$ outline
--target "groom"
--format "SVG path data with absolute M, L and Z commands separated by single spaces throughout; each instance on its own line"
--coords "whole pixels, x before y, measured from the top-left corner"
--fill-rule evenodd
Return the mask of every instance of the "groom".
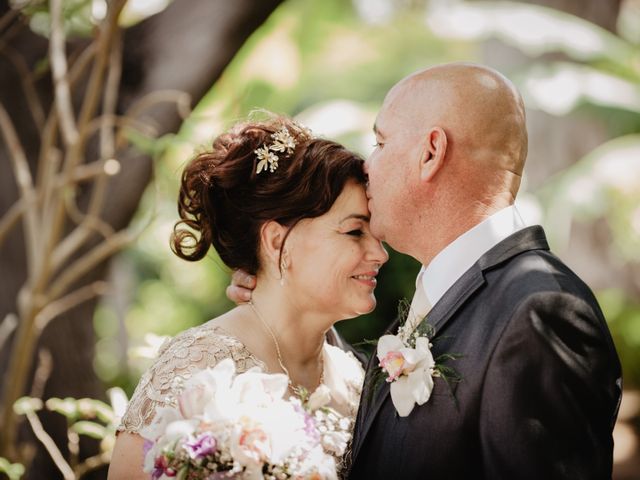
M 438 377 L 429 400 L 404 417 L 397 414 L 386 383 L 376 389 L 367 381 L 356 423 L 349 479 L 603 479 L 612 477 L 612 434 L 621 395 L 621 374 L 619 361 L 602 313 L 590 289 L 550 251 L 542 227 L 525 227 L 513 205 L 520 184 L 527 148 L 524 105 L 519 94 L 508 80 L 490 68 L 467 64 L 448 64 L 417 72 L 396 84 L 388 94 L 374 126 L 378 147 L 366 162 L 372 233 L 396 250 L 412 256 L 422 263 L 411 308 L 436 330 L 432 355 L 457 354 L 461 357 L 448 363 L 462 378 L 450 388 Z M 368 366 L 369 376 L 378 367 L 375 355 Z

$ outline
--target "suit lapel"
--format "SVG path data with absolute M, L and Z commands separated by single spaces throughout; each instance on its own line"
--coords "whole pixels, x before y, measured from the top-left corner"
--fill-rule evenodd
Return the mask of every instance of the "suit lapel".
M 423 321 L 427 321 L 433 325 L 436 329 L 436 334 L 461 305 L 484 283 L 482 272 L 479 268 L 474 269 L 470 269 L 442 298 L 432 309 Z M 381 407 L 390 393 L 390 384 L 386 382 L 372 395 L 371 401 L 363 411 L 363 417 L 360 422 L 361 427 L 358 436 L 358 440 L 354 446 L 353 453 L 354 461 L 365 437 Z M 377 368 L 377 362 L 370 362 L 369 368 Z
M 445 325 L 468 299 L 485 283 L 484 272 L 496 267 L 522 252 L 537 249 L 549 249 L 543 229 L 539 226 L 525 228 L 515 233 L 495 246 L 486 253 L 452 286 L 434 306 L 425 319 L 435 328 L 436 336 Z M 366 436 L 378 413 L 390 392 L 390 384 L 386 383 L 373 394 L 370 404 L 366 405 L 358 422 L 359 430 L 354 442 L 352 459 L 355 461 Z M 370 361 L 368 369 L 377 368 L 376 360 Z M 399 322 L 395 322 L 390 333 L 394 333 Z

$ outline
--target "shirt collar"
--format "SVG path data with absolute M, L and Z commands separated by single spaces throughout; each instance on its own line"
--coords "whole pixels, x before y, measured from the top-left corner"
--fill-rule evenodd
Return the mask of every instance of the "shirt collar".
M 427 266 L 423 266 L 417 277 L 416 284 L 421 280 L 430 304 L 435 305 L 449 288 L 485 253 L 503 240 L 526 226 L 515 206 L 511 205 L 497 212 L 461 235 L 437 254 Z

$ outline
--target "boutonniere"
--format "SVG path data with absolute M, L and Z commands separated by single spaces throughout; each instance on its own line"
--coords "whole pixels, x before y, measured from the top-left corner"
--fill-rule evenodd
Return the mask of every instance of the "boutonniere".
M 376 353 L 379 364 L 378 378 L 383 378 L 390 384 L 390 392 L 392 401 L 398 413 L 402 417 L 408 416 L 416 405 L 422 405 L 428 401 L 434 387 L 434 377 L 442 377 L 448 385 L 453 381 L 459 381 L 460 377 L 454 369 L 442 363 L 447 360 L 453 360 L 461 356 L 453 354 L 444 354 L 434 358 L 431 349 L 435 334 L 434 327 L 424 320 L 416 326 L 413 331 L 409 331 L 410 326 L 407 322 L 409 303 L 404 299 L 400 301 L 399 312 L 401 322 L 397 335 L 384 335 L 378 340 Z

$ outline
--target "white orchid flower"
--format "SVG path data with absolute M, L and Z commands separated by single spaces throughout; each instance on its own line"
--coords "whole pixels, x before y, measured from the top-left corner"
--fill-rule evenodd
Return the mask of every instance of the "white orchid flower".
M 399 415 L 405 417 L 409 415 L 416 404 L 422 405 L 429 399 L 434 385 L 432 376 L 435 363 L 429 347 L 429 340 L 423 336 L 416 339 L 415 348 L 408 347 L 396 335 L 384 335 L 379 341 L 377 354 L 381 368 L 388 374 L 387 381 L 391 383 L 390 390 L 392 401 Z

